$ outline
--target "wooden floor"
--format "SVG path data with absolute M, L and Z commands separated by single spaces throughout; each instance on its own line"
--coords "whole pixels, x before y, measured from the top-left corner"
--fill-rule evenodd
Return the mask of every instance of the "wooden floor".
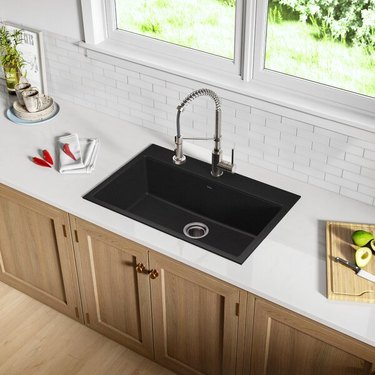
M 170 371 L 112 341 L 84 326 L 0 282 L 0 375 L 174 375 Z

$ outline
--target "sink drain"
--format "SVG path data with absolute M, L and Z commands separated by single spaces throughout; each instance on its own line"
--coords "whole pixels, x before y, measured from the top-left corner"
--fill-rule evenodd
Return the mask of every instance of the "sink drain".
M 209 228 L 205 224 L 198 222 L 194 222 L 187 224 L 183 229 L 183 233 L 188 237 L 194 239 L 199 239 L 204 237 L 208 234 L 209 230 Z

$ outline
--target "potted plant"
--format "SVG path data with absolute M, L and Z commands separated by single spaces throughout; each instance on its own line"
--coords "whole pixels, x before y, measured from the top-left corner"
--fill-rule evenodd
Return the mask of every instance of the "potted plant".
M 18 29 L 12 32 L 8 30 L 5 26 L 1 26 L 0 31 L 0 59 L 4 72 L 6 81 L 6 85 L 9 93 L 14 94 L 15 92 L 15 86 L 19 81 L 22 74 L 21 68 L 26 64 L 21 52 L 16 47 L 23 42 L 23 37 L 22 30 Z

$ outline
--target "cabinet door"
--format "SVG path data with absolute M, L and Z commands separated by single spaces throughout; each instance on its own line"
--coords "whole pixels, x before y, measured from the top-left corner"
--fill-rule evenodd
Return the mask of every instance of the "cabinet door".
M 126 346 L 148 357 L 153 357 L 151 308 L 149 279 L 147 274 L 136 272 L 137 264 L 143 264 L 146 270 L 148 266 L 148 249 L 138 244 L 82 220 L 74 218 L 71 225 L 76 232 L 76 254 L 79 272 L 85 320 L 88 326 Z
M 244 373 L 258 375 L 264 374 L 271 375 L 328 375 L 371 374 L 372 363 L 375 363 L 375 349 L 338 332 L 277 306 L 262 300 L 256 300 L 251 363 L 251 373 L 249 369 Z
M 82 320 L 81 308 L 74 256 L 70 233 L 68 215 L 62 211 L 0 184 L 0 280 L 63 313 L 75 319 Z
M 172 260 L 163 256 L 150 252 L 150 267 L 158 272 L 158 277 L 150 280 L 152 293 L 155 358 L 158 362 L 172 369 L 181 374 L 191 374 L 230 375 L 235 374 L 238 324 L 238 306 L 240 295 L 239 289 Z

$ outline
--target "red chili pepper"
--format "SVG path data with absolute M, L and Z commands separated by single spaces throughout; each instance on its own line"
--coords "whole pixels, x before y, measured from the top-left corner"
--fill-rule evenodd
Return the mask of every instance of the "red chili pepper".
M 63 147 L 63 151 L 70 157 L 74 160 L 77 160 L 73 153 L 72 153 L 70 149 L 69 144 L 64 144 Z
M 43 155 L 43 159 L 47 162 L 52 165 L 54 164 L 53 160 L 49 152 L 45 149 L 42 151 Z
M 36 164 L 40 166 L 51 168 L 51 166 L 44 160 L 37 157 L 33 157 L 32 161 Z

